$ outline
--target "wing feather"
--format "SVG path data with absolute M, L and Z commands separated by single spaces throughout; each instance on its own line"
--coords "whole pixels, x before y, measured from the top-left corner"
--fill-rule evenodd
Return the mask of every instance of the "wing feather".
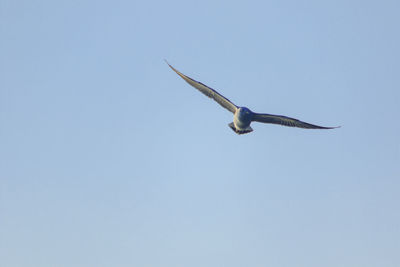
M 337 127 L 325 127 L 312 124 L 308 123 L 292 118 L 284 116 L 278 115 L 266 114 L 254 113 L 253 116 L 252 121 L 254 121 L 264 123 L 280 124 L 281 125 L 291 127 L 295 127 L 309 129 L 328 129 L 339 128 Z
M 166 62 L 171 69 L 175 72 L 188 83 L 195 88 L 205 95 L 214 100 L 223 107 L 233 113 L 235 113 L 238 107 L 234 104 L 228 99 L 223 96 L 213 89 L 200 82 L 197 81 L 183 74 L 170 65 L 168 62 Z

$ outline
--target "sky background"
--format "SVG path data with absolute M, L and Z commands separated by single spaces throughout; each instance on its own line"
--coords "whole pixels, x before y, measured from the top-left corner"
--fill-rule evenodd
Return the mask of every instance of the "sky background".
M 240 267 L 244 266 L 305 267 L 400 267 L 400 68 L 399 1 L 289 1 L 174 1 L 73 1 L 0 0 L 0 266 L 9 267 L 99 266 L 182 267 Z M 164 58 L 183 73 L 212 87 L 240 106 L 246 106 L 255 111 L 289 116 L 323 126 L 343 126 L 333 131 L 309 130 L 253 123 L 253 133 L 239 136 L 228 127 L 233 115 L 188 85 L 165 65 Z

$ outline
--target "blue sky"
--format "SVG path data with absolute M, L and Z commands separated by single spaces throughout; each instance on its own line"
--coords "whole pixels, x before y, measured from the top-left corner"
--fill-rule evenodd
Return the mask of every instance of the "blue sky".
M 161 266 L 165 267 L 190 266 L 293 266 L 400 267 L 400 140 L 400 77 L 399 5 L 396 1 L 56 1 L 0 0 L 0 266 Z M 232 121 L 232 115 L 188 85 L 167 67 L 164 58 L 181 72 L 214 88 L 240 106 L 246 106 L 254 111 L 290 116 L 312 123 L 343 128 L 327 131 L 298 129 L 273 125 L 253 124 L 254 133 L 238 136 L 226 125 Z

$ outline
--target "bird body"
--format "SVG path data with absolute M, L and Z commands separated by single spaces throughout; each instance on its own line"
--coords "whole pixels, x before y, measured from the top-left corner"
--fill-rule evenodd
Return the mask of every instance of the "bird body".
M 183 79 L 192 86 L 197 89 L 205 95 L 211 98 L 223 107 L 234 114 L 233 122 L 227 125 L 237 134 L 243 134 L 248 133 L 254 131 L 250 126 L 251 122 L 255 121 L 256 122 L 278 124 L 285 126 L 302 128 L 309 129 L 328 129 L 339 128 L 337 127 L 326 127 L 315 125 L 308 123 L 292 118 L 284 116 L 279 115 L 265 114 L 252 112 L 251 110 L 246 107 L 239 107 L 234 104 L 228 99 L 223 96 L 213 89 L 181 73 L 173 67 L 167 62 L 170 68 L 175 72 Z
M 234 114 L 233 122 L 232 124 L 234 125 L 229 125 L 236 133 L 241 134 L 248 133 L 254 130 L 250 127 L 250 126 L 253 116 L 253 112 L 248 109 L 249 108 L 243 107 L 239 107 Z

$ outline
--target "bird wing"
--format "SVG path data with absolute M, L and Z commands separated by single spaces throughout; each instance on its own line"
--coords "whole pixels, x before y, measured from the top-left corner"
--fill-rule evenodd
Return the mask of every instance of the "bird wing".
M 260 122 L 265 123 L 279 124 L 284 126 L 295 127 L 310 129 L 328 129 L 339 128 L 337 127 L 324 127 L 308 123 L 292 118 L 284 116 L 279 115 L 265 114 L 254 113 L 253 116 L 252 121 Z
M 168 62 L 166 62 L 173 71 L 175 72 L 189 84 L 197 89 L 205 95 L 213 99 L 219 104 L 226 109 L 233 113 L 235 113 L 238 107 L 234 104 L 228 99 L 223 96 L 213 89 L 207 86 L 202 83 L 195 80 L 183 74 L 170 65 Z

